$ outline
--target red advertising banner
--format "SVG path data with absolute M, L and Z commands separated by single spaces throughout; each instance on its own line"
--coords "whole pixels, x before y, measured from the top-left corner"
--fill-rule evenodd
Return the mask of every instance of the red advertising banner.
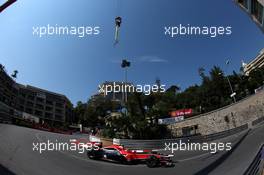
M 193 114 L 193 110 L 191 109 L 179 109 L 181 110 L 171 111 L 170 114 L 171 117 L 185 116 L 189 116 Z

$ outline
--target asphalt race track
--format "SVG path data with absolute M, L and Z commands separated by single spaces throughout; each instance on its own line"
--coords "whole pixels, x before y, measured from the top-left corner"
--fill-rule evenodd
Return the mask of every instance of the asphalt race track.
M 33 151 L 33 143 L 47 141 L 47 140 L 69 142 L 69 139 L 81 137 L 79 136 L 70 136 L 41 131 L 12 125 L 0 124 L 0 137 L 1 141 L 0 146 L 0 174 L 3 175 L 7 174 L 14 175 L 85 175 L 89 174 L 94 175 L 117 175 L 121 174 L 130 175 L 147 175 L 182 174 L 180 175 L 197 174 L 221 174 L 239 175 L 243 173 L 253 159 L 264 139 L 264 125 L 261 125 L 247 132 L 240 133 L 221 140 L 225 142 L 229 141 L 233 143 L 232 147 L 233 147 L 232 151 L 224 152 L 219 152 L 215 154 L 194 151 L 190 152 L 176 152 L 174 156 L 175 166 L 170 168 L 148 168 L 144 165 L 123 165 L 115 163 L 101 161 L 89 160 L 86 156 L 86 154 L 80 154 L 76 152 L 68 151 L 46 151 L 41 154 L 37 151 Z

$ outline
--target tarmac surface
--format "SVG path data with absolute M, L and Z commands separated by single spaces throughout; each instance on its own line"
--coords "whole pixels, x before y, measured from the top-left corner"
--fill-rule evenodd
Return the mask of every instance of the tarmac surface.
M 54 143 L 65 142 L 69 143 L 69 139 L 80 138 L 85 136 L 71 135 L 65 135 L 47 132 L 28 128 L 5 124 L 0 124 L 0 174 L 3 175 L 84 175 L 117 175 L 121 174 L 130 175 L 166 175 L 173 175 L 177 174 L 184 175 L 190 175 L 194 174 L 199 175 L 208 174 L 223 175 L 241 175 L 251 163 L 263 142 L 264 142 L 264 125 L 261 125 L 248 131 L 246 131 L 214 142 L 232 142 L 232 149 L 229 151 L 221 151 L 214 154 L 204 151 L 175 151 L 173 159 L 175 163 L 175 167 L 169 167 L 149 168 L 142 164 L 136 165 L 124 165 L 110 162 L 91 160 L 87 158 L 86 153 L 81 154 L 75 151 L 45 151 L 41 153 L 32 149 L 34 148 L 33 144 L 50 141 Z

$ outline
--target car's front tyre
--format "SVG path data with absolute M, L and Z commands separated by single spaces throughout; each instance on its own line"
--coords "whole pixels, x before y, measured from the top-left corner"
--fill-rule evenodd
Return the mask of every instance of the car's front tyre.
M 153 168 L 158 166 L 159 164 L 159 159 L 155 156 L 151 155 L 153 156 L 148 156 L 150 157 L 146 160 L 146 164 L 149 168 Z

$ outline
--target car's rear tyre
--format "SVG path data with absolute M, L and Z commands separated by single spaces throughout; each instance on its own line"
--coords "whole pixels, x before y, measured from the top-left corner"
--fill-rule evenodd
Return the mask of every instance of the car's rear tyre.
M 158 166 L 159 164 L 159 159 L 155 156 L 151 155 L 153 156 L 148 156 L 150 157 L 146 160 L 146 164 L 149 168 L 153 168 Z

